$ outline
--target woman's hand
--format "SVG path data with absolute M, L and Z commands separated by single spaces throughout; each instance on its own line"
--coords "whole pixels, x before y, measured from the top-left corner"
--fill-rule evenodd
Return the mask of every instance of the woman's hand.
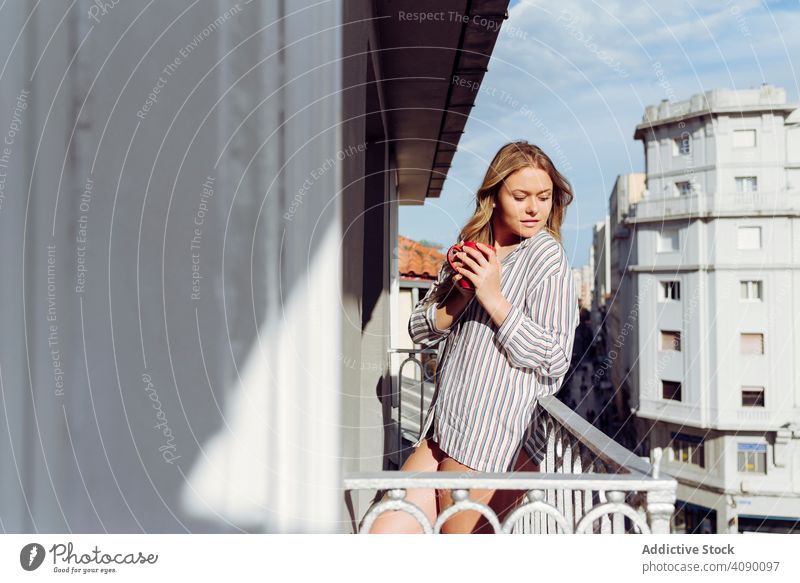
M 472 299 L 475 295 L 475 291 L 474 289 L 462 287 L 459 282 L 465 277 L 460 273 L 456 273 L 453 277 L 454 286 L 463 297 L 468 299 Z M 459 260 L 453 261 L 458 265 L 464 264 Z
M 500 290 L 501 280 L 501 266 L 495 252 L 487 246 L 481 243 L 477 243 L 481 251 L 466 246 L 462 246 L 462 251 L 456 254 L 456 258 L 461 260 L 462 264 L 456 266 L 457 274 L 454 279 L 460 275 L 470 281 L 475 289 L 474 293 L 478 300 L 487 311 L 495 308 L 503 297 Z
M 455 265 L 455 269 L 456 273 L 452 276 L 452 282 L 459 293 L 460 297 L 466 300 L 472 300 L 475 296 L 475 289 L 467 287 L 461 287 L 460 282 L 464 279 L 464 275 L 458 272 L 457 267 L 463 265 L 463 261 L 455 254 L 453 257 L 453 262 Z M 463 240 L 459 242 L 462 246 L 464 242 Z

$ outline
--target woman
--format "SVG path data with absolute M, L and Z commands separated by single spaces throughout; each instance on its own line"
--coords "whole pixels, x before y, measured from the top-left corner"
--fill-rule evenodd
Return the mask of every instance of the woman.
M 480 251 L 466 247 L 455 257 L 456 271 L 445 260 L 435 284 L 413 310 L 408 328 L 413 342 L 429 347 L 445 340 L 437 368 L 436 388 L 421 436 L 401 470 L 414 472 L 455 471 L 464 473 L 513 471 L 538 397 L 554 394 L 560 389 L 570 363 L 575 330 L 578 324 L 578 305 L 571 270 L 561 243 L 560 228 L 573 195 L 569 184 L 541 149 L 522 140 L 504 145 L 494 157 L 478 191 L 475 211 L 458 238 L 479 242 Z M 453 502 L 448 490 L 410 489 L 405 499 L 419 506 L 433 524 L 438 514 Z M 422 532 L 414 517 L 399 510 L 383 513 L 373 525 L 372 533 Z M 450 518 L 441 529 L 447 533 L 473 533 L 481 515 L 475 511 L 463 511 Z M 495 490 L 471 489 L 470 498 L 488 505 Z M 464 278 L 475 288 L 469 291 L 456 284 Z

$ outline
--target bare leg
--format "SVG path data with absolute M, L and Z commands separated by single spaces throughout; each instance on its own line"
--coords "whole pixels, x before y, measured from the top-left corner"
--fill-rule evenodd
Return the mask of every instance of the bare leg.
M 413 533 L 420 534 L 424 531 L 416 519 L 405 511 L 388 511 L 380 515 L 373 524 L 370 530 L 371 534 Z M 411 454 L 402 467 L 401 471 L 426 472 L 435 472 L 444 456 L 443 452 L 433 440 L 426 438 L 420 444 Z M 437 501 L 437 491 L 432 488 L 408 488 L 405 500 L 417 505 L 426 515 L 432 526 L 438 514 Z M 383 496 L 382 501 L 388 500 L 388 494 Z
M 507 516 L 517 508 L 520 504 L 524 502 L 525 490 L 497 490 L 489 504 L 496 514 L 501 524 L 506 520 Z M 538 472 L 540 468 L 523 449 L 517 459 L 514 469 L 515 472 L 523 471 Z M 489 533 L 493 532 L 491 525 L 482 516 L 479 520 L 474 532 L 479 533 Z
M 493 490 L 475 489 L 470 491 L 470 499 L 489 505 L 496 514 L 501 525 L 512 511 L 523 502 L 526 490 Z M 442 529 L 442 533 L 462 533 L 485 534 L 494 533 L 494 529 L 482 514 L 474 511 L 462 511 L 446 522 Z M 526 471 L 539 472 L 539 467 L 522 449 L 514 467 L 514 471 Z M 440 471 L 474 471 L 451 458 L 448 458 L 438 466 Z M 449 491 L 441 491 L 442 509 L 452 504 L 452 499 Z
M 441 532 L 445 534 L 468 534 L 473 533 L 482 515 L 478 511 L 464 510 L 451 517 L 442 525 Z M 439 465 L 439 471 L 450 471 L 466 473 L 476 473 L 476 471 L 449 457 L 445 457 Z M 471 489 L 469 496 L 470 500 L 486 504 L 491 500 L 495 490 L 491 489 Z M 450 490 L 440 490 L 442 512 L 453 504 L 452 496 Z M 490 527 L 487 532 L 492 532 Z

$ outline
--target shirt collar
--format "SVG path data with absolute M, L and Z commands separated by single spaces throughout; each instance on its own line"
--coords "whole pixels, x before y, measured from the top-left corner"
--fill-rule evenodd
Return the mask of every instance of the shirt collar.
M 519 247 L 525 247 L 529 245 L 534 240 L 535 240 L 548 230 L 544 227 L 538 232 L 532 236 L 527 238 L 520 242 Z
M 509 266 L 515 262 L 519 256 L 520 252 L 531 244 L 535 240 L 539 238 L 546 229 L 542 228 L 537 234 L 522 240 L 512 252 L 504 258 L 501 264 Z

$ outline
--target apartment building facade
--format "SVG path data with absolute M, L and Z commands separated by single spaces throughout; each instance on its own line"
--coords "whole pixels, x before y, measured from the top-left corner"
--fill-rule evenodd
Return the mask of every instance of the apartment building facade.
M 666 101 L 647 107 L 634 135 L 645 146 L 646 186 L 639 202 L 612 194 L 611 239 L 618 243 L 612 247 L 611 290 L 620 290 L 619 301 L 611 301 L 610 346 L 631 321 L 631 333 L 622 344 L 616 383 L 628 382 L 641 448 L 669 446 L 675 457 L 664 468 L 679 481 L 675 532 L 792 531 L 800 517 L 800 314 L 800 148 L 800 109 L 787 102 L 784 89 L 768 85 L 748 90 L 712 90 L 678 102 Z

